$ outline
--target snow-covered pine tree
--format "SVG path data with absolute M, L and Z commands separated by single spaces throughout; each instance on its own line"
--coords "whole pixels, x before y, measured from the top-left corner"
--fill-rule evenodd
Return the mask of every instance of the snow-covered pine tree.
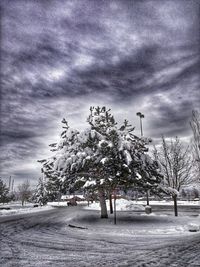
M 52 201 L 59 200 L 61 192 L 61 184 L 62 184 L 59 177 L 59 173 L 58 172 L 54 170 L 54 166 L 56 159 L 57 158 L 53 157 L 45 160 L 39 160 L 39 162 L 43 164 L 42 170 L 41 170 L 43 174 L 46 181 L 45 184 L 46 195 L 47 201 Z
M 110 131 L 114 129 L 117 131 L 116 124 L 113 117 L 105 107 L 101 108 L 99 107 L 90 109 L 91 113 L 87 120 L 91 127 L 80 133 L 69 128 L 65 120 L 63 120 L 65 127 L 64 131 L 61 135 L 61 141 L 57 144 L 53 144 L 55 155 L 47 160 L 42 161 L 43 165 L 43 171 L 50 182 L 52 177 L 57 178 L 62 182 L 63 186 L 70 188 L 78 184 L 87 187 L 88 182 L 90 184 L 89 189 L 93 183 L 93 189 L 98 190 L 101 207 L 101 217 L 107 218 L 107 211 L 105 201 L 106 193 L 105 189 L 109 186 L 110 182 L 108 172 L 105 174 L 104 162 L 106 161 L 105 155 L 113 144 L 109 139 Z
M 9 190 L 5 183 L 3 182 L 1 178 L 0 179 L 0 203 L 5 203 L 9 201 L 9 195 L 8 197 L 9 191 Z
M 101 218 L 108 218 L 106 203 L 106 192 L 110 192 L 118 186 L 132 186 L 136 184 L 144 182 L 146 187 L 150 187 L 157 186 L 158 179 L 156 165 L 151 162 L 149 158 L 145 155 L 147 140 L 139 138 L 132 134 L 133 128 L 126 120 L 119 130 L 113 116 L 105 107 L 91 107 L 89 116 L 87 121 L 91 127 L 81 132 L 71 129 L 67 126 L 63 134 L 61 134 L 61 140 L 58 145 L 54 145 L 54 149 L 55 155 L 47 160 L 43 161 L 43 170 L 47 178 L 56 177 L 61 183 L 69 188 L 77 185 L 77 183 L 87 189 L 98 191 L 101 209 Z M 142 170 L 145 174 L 145 180 L 138 182 Z M 150 175 L 154 175 L 153 179 Z
M 47 190 L 45 180 L 40 177 L 38 181 L 38 183 L 36 187 L 35 194 L 34 192 L 33 200 L 37 203 L 39 203 L 39 205 L 45 205 L 48 201 Z
M 90 114 L 88 121 L 91 126 L 90 138 L 87 145 L 89 146 L 92 152 L 92 156 L 85 166 L 89 166 L 86 172 L 88 174 L 89 178 L 84 186 L 97 191 L 98 189 L 101 207 L 101 217 L 107 217 L 107 214 L 105 202 L 105 198 L 106 192 L 111 193 L 116 187 L 131 187 L 136 186 L 141 188 L 144 190 L 152 189 L 153 192 L 157 191 L 162 177 L 158 171 L 158 166 L 146 153 L 148 149 L 147 149 L 146 145 L 151 141 L 146 138 L 140 138 L 134 135 L 133 134 L 134 128 L 125 120 L 123 125 L 118 129 L 114 118 L 105 107 L 101 108 L 99 107 L 95 108 L 93 106 L 90 110 Z
M 121 156 L 123 164 L 122 166 L 126 168 L 126 172 L 124 172 L 124 168 L 122 173 L 125 173 L 125 183 L 126 187 L 132 188 L 136 188 L 143 192 L 147 192 L 150 188 L 152 193 L 158 193 L 160 183 L 163 176 L 160 174 L 157 162 L 154 160 L 147 154 L 148 150 L 148 145 L 151 141 L 151 139 L 142 137 L 140 138 L 133 134 L 134 130 L 133 125 L 129 125 L 127 120 L 125 120 L 124 123 L 120 129 L 120 133 L 121 139 L 120 144 L 119 151 L 121 151 Z M 121 179 L 120 182 L 123 183 L 123 179 Z
M 113 116 L 110 112 L 110 109 L 107 110 L 106 107 L 90 107 L 90 114 L 87 120 L 91 127 L 90 132 L 88 143 L 88 147 L 93 151 L 93 154 L 86 166 L 90 165 L 89 166 L 88 170 L 90 174 L 90 180 L 86 182 L 85 186 L 86 188 L 88 184 L 90 188 L 92 187 L 97 190 L 100 202 L 101 210 L 101 218 L 107 218 L 106 195 L 109 197 L 114 189 L 118 183 L 116 173 L 117 175 L 116 165 L 120 165 L 120 161 L 119 156 L 117 152 L 118 143 L 118 135 L 117 124 Z
M 53 148 L 51 150 L 54 154 L 53 156 L 47 159 L 42 160 L 38 161 L 43 164 L 42 171 L 47 181 L 46 185 L 48 201 L 58 200 L 62 193 L 66 193 L 66 190 L 73 188 L 77 178 L 74 174 L 81 170 L 81 167 L 83 163 L 83 160 L 86 154 L 81 152 L 81 145 L 85 139 L 85 135 L 84 133 L 80 135 L 78 131 L 69 127 L 67 121 L 64 119 L 62 120 L 63 126 L 62 125 L 63 130 L 61 134 L 59 142 L 49 145 Z

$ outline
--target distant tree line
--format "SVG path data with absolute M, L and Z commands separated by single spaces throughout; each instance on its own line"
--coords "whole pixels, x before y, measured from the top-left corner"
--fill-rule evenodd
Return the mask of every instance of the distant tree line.
M 32 191 L 30 186 L 30 182 L 27 180 L 18 185 L 16 192 L 11 185 L 13 182 L 11 184 L 11 181 L 15 181 L 10 178 L 9 179 L 9 184 L 7 187 L 6 182 L 5 184 L 1 178 L 0 179 L 0 203 L 4 203 L 2 204 L 8 203 L 11 201 L 21 200 L 22 206 L 27 202 L 32 201 L 33 192 Z

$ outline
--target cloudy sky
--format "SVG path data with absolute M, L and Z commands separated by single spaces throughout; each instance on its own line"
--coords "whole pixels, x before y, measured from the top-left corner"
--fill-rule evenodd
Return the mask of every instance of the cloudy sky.
M 136 127 L 135 133 L 139 135 L 139 122 L 136 112 L 141 111 L 145 116 L 143 122 L 144 134 L 156 140 L 163 134 L 168 137 L 179 136 L 186 139 L 190 139 L 191 133 L 189 123 L 192 109 L 199 108 L 200 99 L 199 56 L 199 13 L 200 1 L 196 0 L 123 0 L 119 1 L 115 0 L 47 0 L 19 0 L 12 1 L 2 0 L 1 5 L 1 131 L 1 177 L 6 179 L 11 175 L 17 184 L 28 178 L 34 183 L 40 176 L 40 165 L 37 160 L 51 155 L 48 145 L 57 141 L 61 128 L 61 121 L 64 116 L 71 126 L 81 129 L 86 126 L 86 119 L 90 105 L 105 105 L 112 109 L 114 115 L 119 122 L 126 118 Z

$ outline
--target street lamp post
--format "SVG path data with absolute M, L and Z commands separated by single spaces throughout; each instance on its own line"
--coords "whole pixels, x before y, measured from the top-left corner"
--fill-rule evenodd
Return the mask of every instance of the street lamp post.
M 114 224 L 116 225 L 117 218 L 116 213 L 116 191 L 115 189 L 114 196 Z
M 137 112 L 136 115 L 139 116 L 140 120 L 140 124 L 141 134 L 141 138 L 143 136 L 143 132 L 142 123 L 142 119 L 144 118 L 144 114 L 140 113 L 142 112 Z

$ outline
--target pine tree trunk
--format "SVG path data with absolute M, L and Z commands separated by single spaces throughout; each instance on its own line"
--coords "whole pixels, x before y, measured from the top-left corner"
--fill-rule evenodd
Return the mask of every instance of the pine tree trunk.
M 101 187 L 98 191 L 100 203 L 101 213 L 101 218 L 108 218 L 107 208 L 106 203 L 106 199 L 104 191 Z
M 110 210 L 110 214 L 113 214 L 113 207 L 112 198 L 112 194 L 110 192 L 109 197 Z
M 177 201 L 177 195 L 173 195 L 172 197 L 174 202 L 174 212 L 175 216 L 178 216 L 178 212 Z

